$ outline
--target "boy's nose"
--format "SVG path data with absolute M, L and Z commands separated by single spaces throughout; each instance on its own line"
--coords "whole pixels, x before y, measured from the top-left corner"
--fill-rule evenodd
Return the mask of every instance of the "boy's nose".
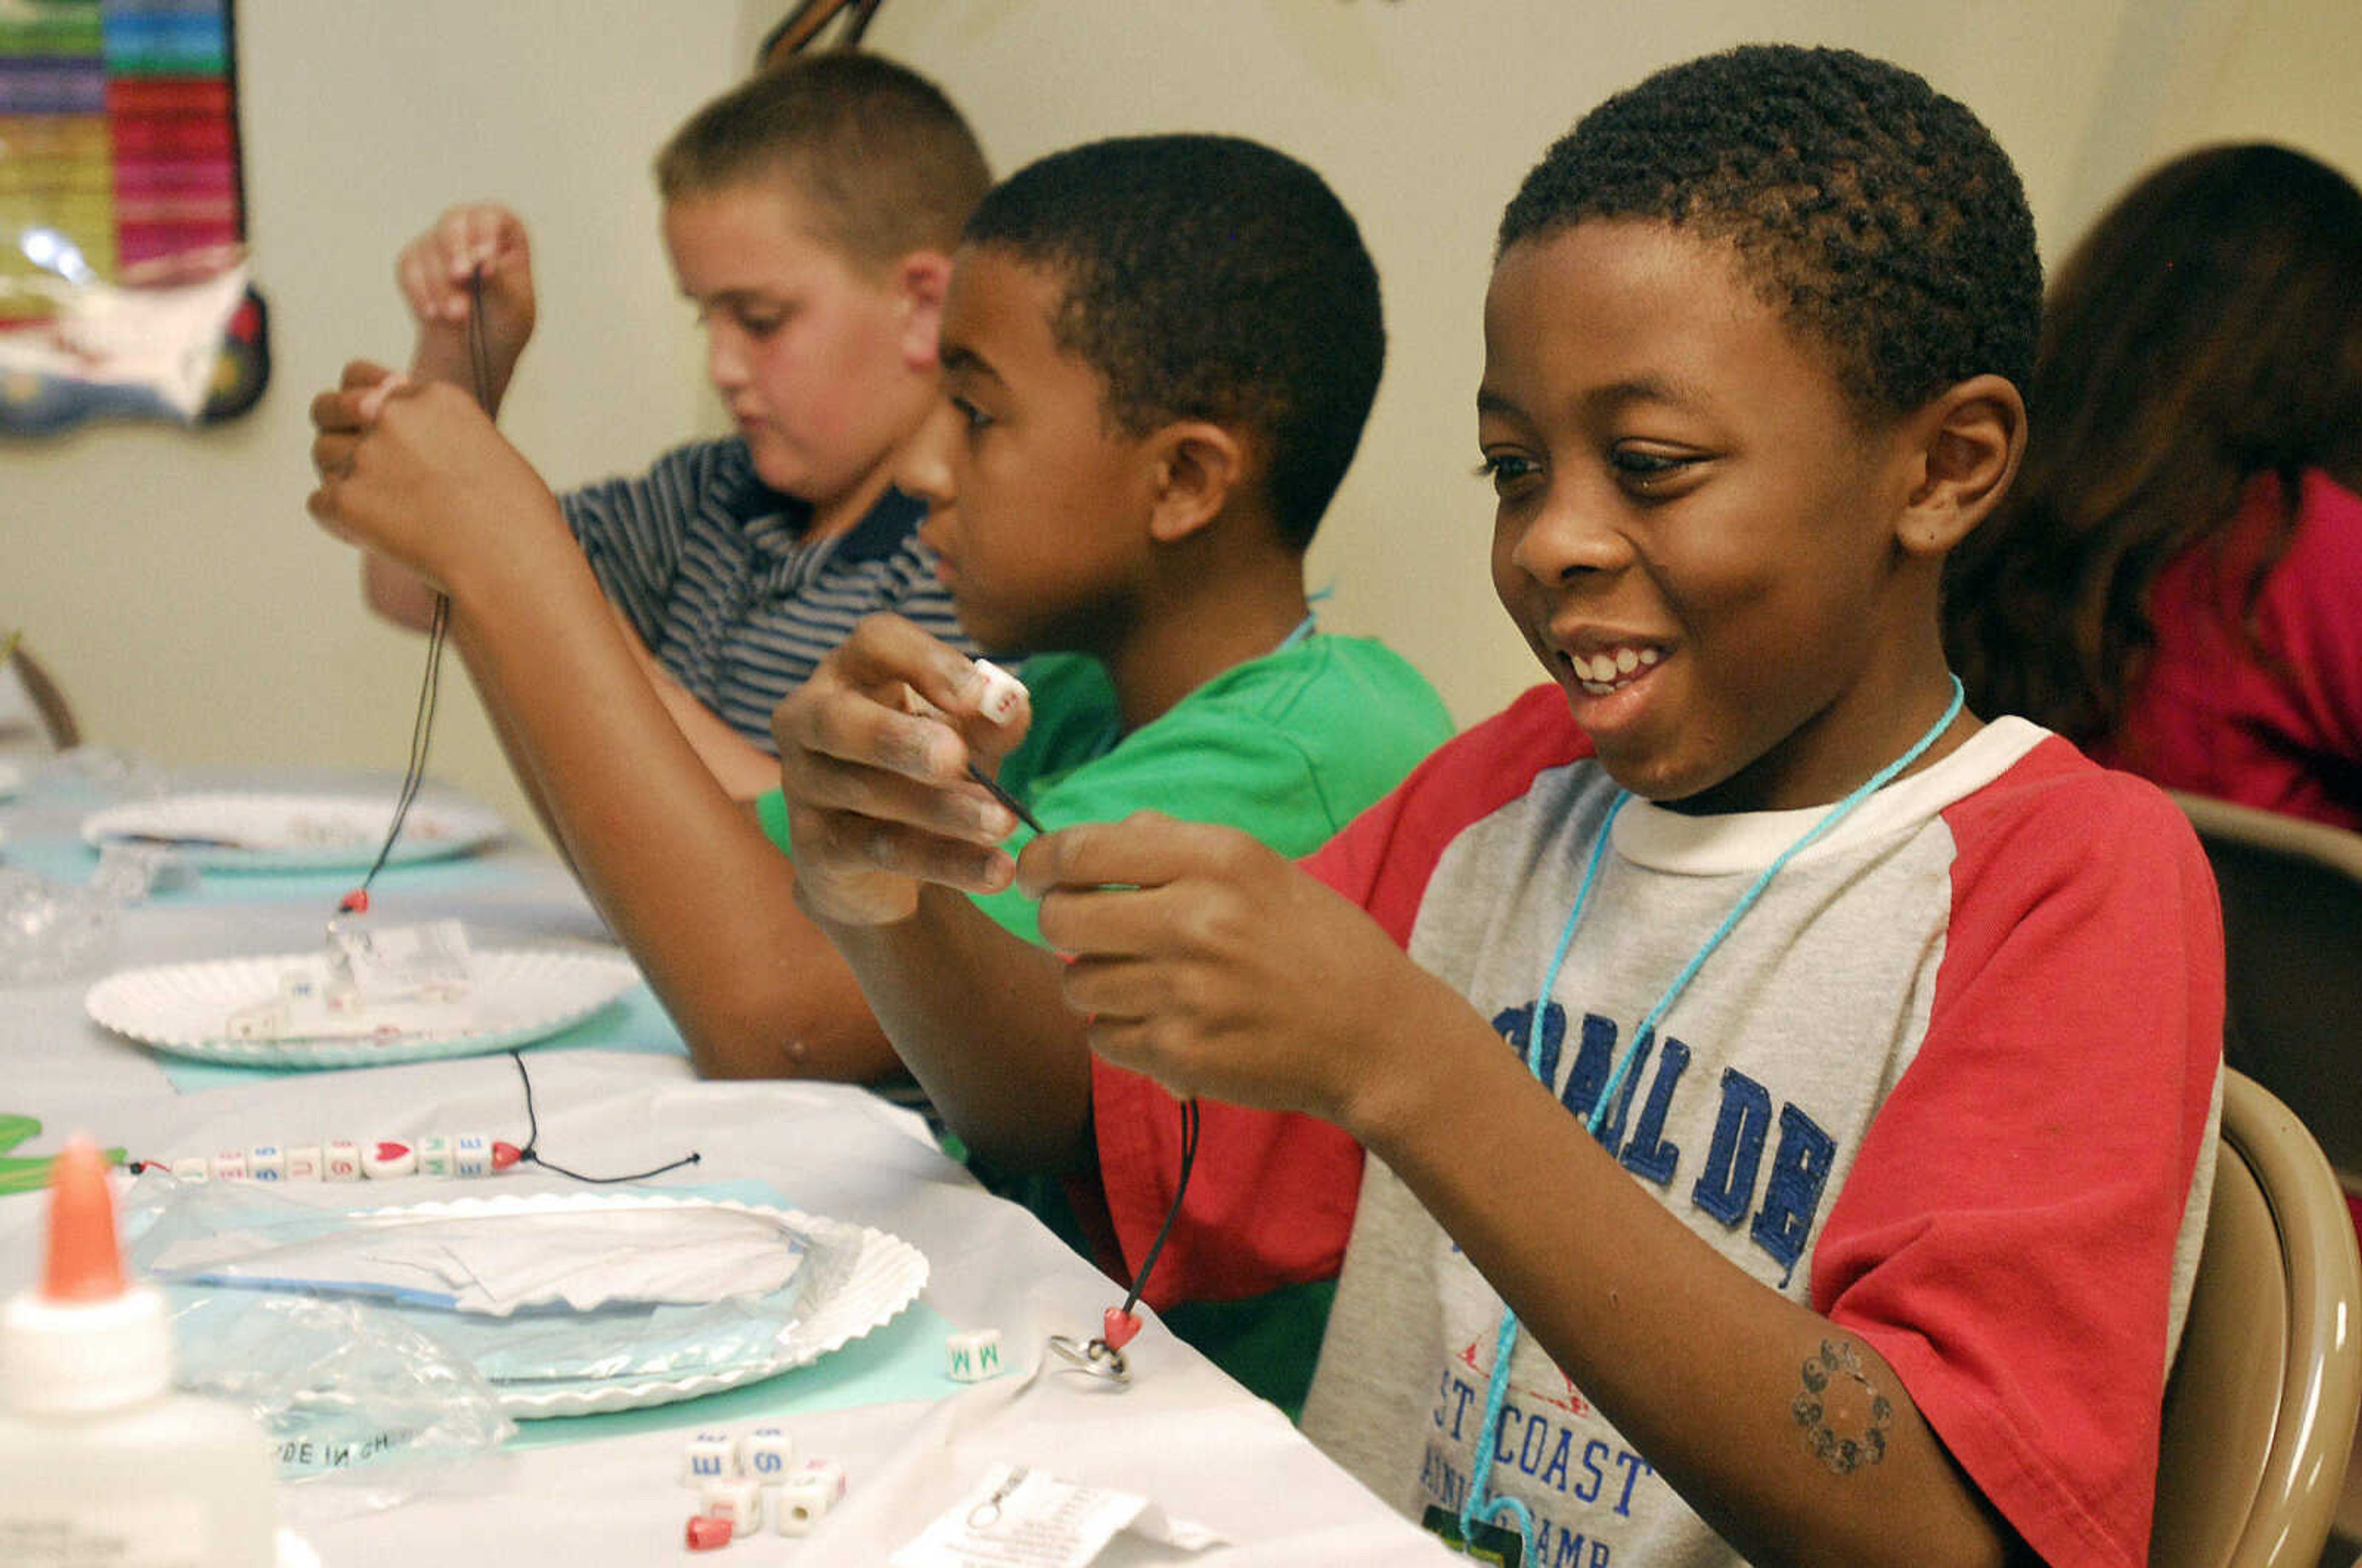
M 958 415 L 947 398 L 938 398 L 905 447 L 894 476 L 895 486 L 906 494 L 925 502 L 933 511 L 948 507 L 955 498 L 952 457 Z
M 1512 544 L 1510 558 L 1516 569 L 1544 583 L 1563 583 L 1589 572 L 1610 571 L 1629 564 L 1630 541 L 1606 520 L 1597 506 L 1584 504 L 1581 497 L 1555 496 L 1532 516 Z
M 747 383 L 746 359 L 734 335 L 724 326 L 717 324 L 709 328 L 706 370 L 711 384 L 725 393 L 733 392 Z

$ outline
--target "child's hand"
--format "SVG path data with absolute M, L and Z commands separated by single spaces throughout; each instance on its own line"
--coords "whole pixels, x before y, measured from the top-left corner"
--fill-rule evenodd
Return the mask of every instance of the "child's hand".
M 454 206 L 403 249 L 396 261 L 396 281 L 419 328 L 418 370 L 425 374 L 472 388 L 473 368 L 468 339 L 472 273 L 481 269 L 485 337 L 496 406 L 535 324 L 535 302 L 526 232 L 515 214 L 493 203 Z
M 311 454 L 322 484 L 307 499 L 307 508 L 329 533 L 392 559 L 447 591 L 457 572 L 524 531 L 519 520 L 538 510 L 556 521 L 557 507 L 547 488 L 467 393 L 442 382 L 417 383 L 364 361 L 348 365 L 340 389 L 315 396 L 310 410 L 316 432 Z
M 986 670 L 905 619 L 883 614 L 867 617 L 775 712 L 773 724 L 794 847 L 799 897 L 815 916 L 842 924 L 877 925 L 905 920 L 914 911 L 922 882 L 988 893 L 1009 885 L 1012 861 L 996 846 L 1018 826 L 1015 817 L 967 775 L 970 761 L 988 769 L 1022 736 L 1032 716 L 1023 702 L 995 718 L 985 712 L 994 690 Z
M 1177 1093 L 1319 1116 L 1360 1136 L 1382 1097 L 1414 1098 L 1415 1056 L 1392 1055 L 1395 1046 L 1438 1046 L 1483 1026 L 1458 994 L 1415 966 L 1369 915 L 1249 834 L 1142 812 L 1116 823 L 1071 827 L 1034 840 L 1019 858 L 1019 885 L 1041 898 L 1040 928 L 1044 942 L 1072 955 L 1064 978 L 1066 1003 L 1087 1019 L 1091 1048 L 1116 1065 L 1144 1073 Z M 1419 1054 L 1431 1067 L 1447 1054 L 1432 1048 Z

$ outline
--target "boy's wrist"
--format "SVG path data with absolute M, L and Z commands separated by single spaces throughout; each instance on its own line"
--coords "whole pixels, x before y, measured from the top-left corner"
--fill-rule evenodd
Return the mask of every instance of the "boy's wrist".
M 1373 1048 L 1330 1120 L 1363 1146 L 1386 1160 L 1438 1123 L 1437 1107 L 1484 1092 L 1485 1066 L 1495 1057 L 1510 1057 L 1500 1038 L 1456 990 L 1423 970 L 1414 970 L 1416 990 L 1385 1014 L 1387 1021 L 1367 1037 Z

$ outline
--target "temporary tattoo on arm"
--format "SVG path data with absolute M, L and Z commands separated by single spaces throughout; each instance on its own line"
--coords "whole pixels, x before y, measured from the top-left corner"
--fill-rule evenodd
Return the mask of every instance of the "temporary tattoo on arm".
M 1817 1354 L 1802 1364 L 1802 1388 L 1790 1408 L 1810 1452 L 1834 1474 L 1846 1474 L 1883 1459 L 1893 1407 L 1864 1373 L 1860 1354 L 1849 1341 L 1823 1341 Z

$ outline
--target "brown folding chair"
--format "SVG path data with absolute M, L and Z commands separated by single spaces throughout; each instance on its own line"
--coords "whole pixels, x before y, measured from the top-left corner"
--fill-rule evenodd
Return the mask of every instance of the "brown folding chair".
M 2227 966 L 2226 1059 L 2292 1108 L 2318 1141 L 2348 1196 L 2362 1197 L 2362 834 L 2195 795 L 2175 795 L 2196 828 L 2214 870 L 2224 907 Z M 2362 1462 L 2348 1476 L 2335 1527 L 2341 1539 L 2362 1543 Z
M 2221 1133 L 2206 1236 L 2180 1349 L 2165 1397 L 2150 1568 L 2314 1568 L 2327 1542 L 2362 1403 L 2362 1265 L 2340 1187 L 2317 1143 L 2289 1109 L 2242 1073 L 2224 1070 Z

